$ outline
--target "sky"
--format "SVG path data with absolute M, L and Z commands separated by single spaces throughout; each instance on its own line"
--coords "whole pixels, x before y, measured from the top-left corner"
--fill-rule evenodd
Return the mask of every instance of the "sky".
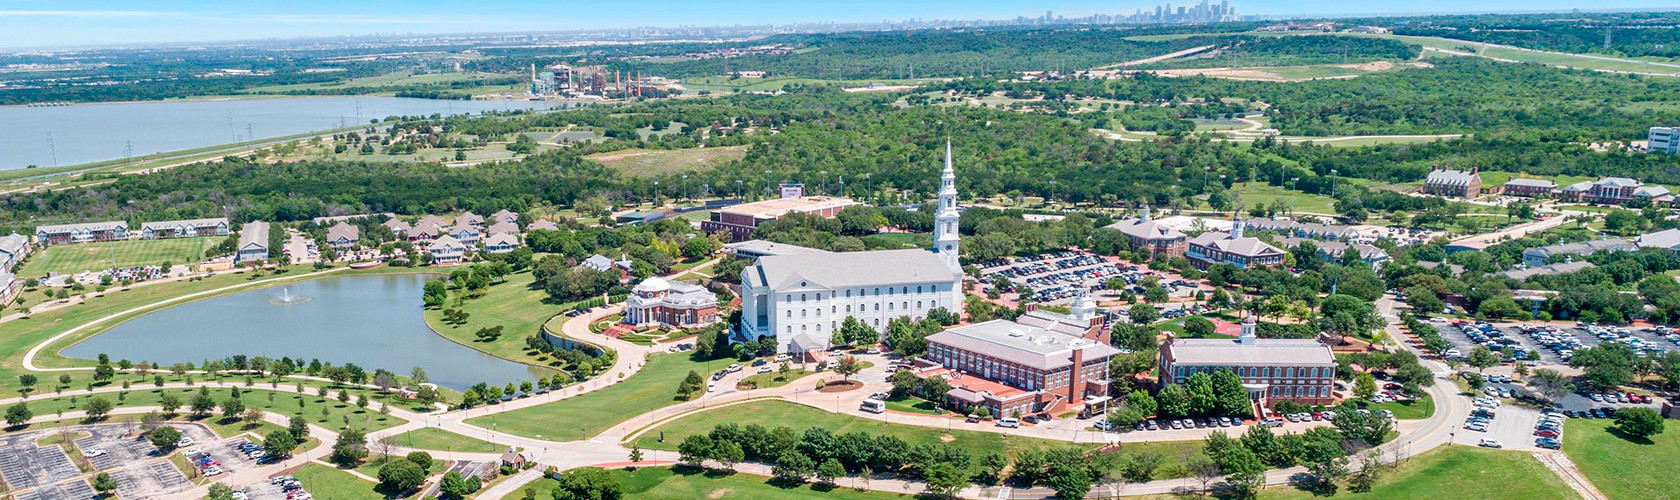
M 829 1 L 789 0 L 655 0 L 625 1 L 529 0 L 439 1 L 226 0 L 218 1 L 143 0 L 0 0 L 0 47 L 49 47 L 351 35 L 539 31 L 652 26 L 719 26 L 743 24 L 822 22 L 867 22 L 913 19 L 1006 19 L 1021 16 L 1041 16 L 1047 10 L 1070 17 L 1094 13 L 1129 14 L 1140 8 L 1151 10 L 1160 2 L 1149 0 L 1097 1 L 1077 0 L 851 0 Z M 1416 0 L 1377 2 L 1313 0 L 1232 0 L 1242 14 L 1307 15 L 1513 11 L 1562 11 L 1574 8 L 1605 9 L 1677 8 L 1673 0 L 1494 0 L 1490 1 Z

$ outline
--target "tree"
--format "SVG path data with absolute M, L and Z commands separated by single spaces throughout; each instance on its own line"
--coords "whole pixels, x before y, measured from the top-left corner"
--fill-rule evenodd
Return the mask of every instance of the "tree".
M 227 418 L 238 418 L 245 409 L 243 399 L 237 396 L 233 396 L 223 401 L 221 405 L 223 412 L 223 416 Z
M 1378 387 L 1374 377 L 1368 372 L 1362 372 L 1356 375 L 1354 392 L 1356 397 L 1363 400 L 1369 400 L 1376 394 Z
M 223 483 L 211 483 L 208 494 L 209 500 L 234 500 L 232 488 Z
M 1243 384 L 1241 378 L 1229 369 L 1221 369 L 1213 373 L 1213 388 L 1215 400 L 1215 409 L 1220 416 L 1247 417 L 1252 414 L 1252 403 L 1248 394 L 1248 390 Z
M 622 488 L 616 479 L 605 470 L 597 467 L 584 467 L 565 472 L 559 476 L 557 489 L 553 492 L 553 498 L 557 500 L 617 500 L 623 497 Z
M 677 388 L 677 393 L 679 397 L 685 400 L 692 399 L 693 396 L 704 391 L 705 389 L 704 381 L 700 374 L 691 370 Z
M 166 454 L 175 449 L 177 443 L 181 437 L 181 432 L 173 427 L 162 427 L 153 431 L 147 435 L 147 440 L 162 453 Z
M 1500 358 L 1485 346 L 1480 346 L 1474 347 L 1468 356 L 1467 361 L 1470 366 L 1477 368 L 1479 373 L 1485 371 L 1485 369 L 1493 366 L 1499 363 Z
M 790 450 L 777 457 L 771 473 L 781 479 L 797 482 L 802 482 L 813 473 L 815 466 L 810 458 L 800 451 Z
M 291 453 L 299 444 L 298 440 L 288 430 L 276 430 L 268 433 L 263 441 L 263 445 L 266 455 L 278 458 L 283 458 L 288 457 Z
M 407 460 L 387 460 L 380 468 L 377 476 L 381 485 L 392 492 L 406 492 L 419 486 L 424 482 L 426 474 L 419 466 Z M 283 432 L 275 431 L 279 435 L 290 436 Z
M 1129 406 L 1143 416 L 1153 415 L 1157 412 L 1158 406 L 1156 400 L 1145 391 L 1141 390 L 1137 390 L 1127 394 L 1126 401 Z
M 714 442 L 714 451 L 713 458 L 721 464 L 726 469 L 732 469 L 738 463 L 745 459 L 744 451 L 739 444 L 732 441 L 724 441 L 720 442 Z
M 1549 400 L 1554 401 L 1573 392 L 1576 388 L 1574 383 L 1567 377 L 1552 369 L 1539 368 L 1534 370 L 1528 380 L 1530 387 Z
M 1082 500 L 1091 489 L 1093 480 L 1087 467 L 1065 466 L 1057 463 L 1052 469 L 1046 485 L 1055 491 L 1054 499 L 1063 500 Z
M 5 415 L 6 421 L 9 426 L 16 427 L 20 426 L 26 423 L 34 417 L 33 413 L 24 402 L 19 402 L 7 408 Z
M 108 473 L 100 472 L 94 479 L 92 486 L 101 496 L 108 496 L 117 490 L 119 485 Z
M 1128 316 L 1132 323 L 1141 325 L 1152 323 L 1160 318 L 1160 312 L 1156 307 L 1145 304 L 1131 306 L 1128 312 Z
M 451 470 L 447 472 L 439 482 L 439 489 L 442 494 L 441 498 L 450 499 L 459 499 L 464 498 L 477 490 L 479 485 L 477 483 L 476 478 L 470 479 L 464 477 L 456 471 Z
M 844 381 L 849 381 L 849 376 L 858 373 L 862 368 L 857 358 L 850 356 L 845 356 L 839 360 L 838 364 L 834 368 L 835 372 L 842 375 Z
M 166 414 L 175 414 L 178 409 L 180 408 L 182 403 L 179 397 L 174 394 L 166 392 L 159 397 L 159 405 Z
M 367 441 L 365 432 L 355 428 L 349 428 L 340 433 L 337 441 L 334 445 L 329 460 L 338 465 L 352 468 L 360 464 L 369 454 L 366 448 Z
M 1238 446 L 1233 448 L 1227 453 L 1221 466 L 1226 474 L 1234 495 L 1239 498 L 1254 498 L 1265 481 L 1265 467 L 1256 454 L 1247 448 Z
M 679 461 L 687 465 L 699 467 L 703 461 L 712 457 L 714 452 L 712 440 L 706 435 L 697 434 L 686 437 L 678 446 L 679 456 Z
M 90 420 L 96 420 L 104 418 L 113 409 L 114 405 L 110 400 L 102 397 L 93 397 L 88 402 L 84 408 L 84 410 Z
M 1310 473 L 1318 480 L 1317 488 L 1320 494 L 1325 495 L 1334 494 L 1335 482 L 1348 475 L 1348 461 L 1343 450 L 1337 442 L 1329 439 L 1310 439 L 1307 443 L 1301 457 Z
M 1216 327 L 1212 321 L 1200 316 L 1196 316 L 1188 319 L 1184 322 L 1184 327 L 1187 337 L 1208 337 L 1213 335 L 1216 331 Z
M 300 442 L 308 437 L 309 433 L 306 419 L 300 416 L 294 415 L 289 418 L 288 423 L 288 432 L 292 435 L 295 440 Z
M 927 467 L 924 474 L 927 485 L 927 492 L 935 497 L 950 498 L 958 491 L 969 482 L 969 477 L 967 472 L 948 462 L 942 461 Z
M 1615 420 L 1618 430 L 1622 433 L 1640 438 L 1646 438 L 1663 432 L 1665 424 L 1662 417 L 1655 410 L 1648 408 L 1631 408 L 1618 411 Z
M 835 479 L 846 475 L 846 471 L 842 464 L 836 458 L 830 458 L 816 468 L 815 476 L 818 482 L 825 484 L 832 485 Z
M 1197 372 L 1188 378 L 1185 385 L 1190 398 L 1190 415 L 1205 416 L 1215 413 L 1217 403 L 1212 378 L 1207 372 Z
M 1156 414 L 1165 418 L 1181 418 L 1191 414 L 1191 399 L 1189 394 L 1182 385 L 1172 384 L 1162 388 L 1156 396 L 1159 408 Z
M 192 414 L 199 417 L 208 416 L 215 407 L 215 403 L 207 391 L 201 388 L 201 391 L 194 396 L 189 405 Z

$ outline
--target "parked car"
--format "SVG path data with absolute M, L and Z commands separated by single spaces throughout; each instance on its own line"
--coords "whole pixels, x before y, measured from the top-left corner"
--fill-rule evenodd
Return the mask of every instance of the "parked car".
M 997 420 L 996 426 L 1010 428 L 1019 428 L 1020 424 L 1020 420 L 1012 417 L 1008 417 Z
M 1503 446 L 1501 442 L 1495 439 L 1481 439 L 1478 444 L 1478 446 L 1489 448 L 1502 448 Z

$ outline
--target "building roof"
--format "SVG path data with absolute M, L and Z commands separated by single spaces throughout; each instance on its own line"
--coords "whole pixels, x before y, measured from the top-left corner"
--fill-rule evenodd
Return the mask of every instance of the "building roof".
M 498 221 L 502 221 L 517 222 L 519 215 L 506 209 L 501 209 L 491 215 L 491 219 Z
M 1594 181 L 1580 181 L 1561 188 L 1564 192 L 1583 192 L 1589 190 L 1594 185 Z
M 47 225 L 37 226 L 36 233 L 45 233 L 52 234 L 85 231 L 104 231 L 118 229 L 127 230 L 129 224 L 125 221 L 106 221 L 102 222 L 97 222 L 66 224 Z
M 1632 196 L 1648 198 L 1657 198 L 1670 194 L 1669 189 L 1665 187 L 1656 185 L 1647 185 L 1636 188 Z
M 259 221 L 252 221 L 244 224 L 239 233 L 238 248 L 243 249 L 251 245 L 256 245 L 263 248 L 267 248 L 270 230 L 270 223 Z
M 488 227 L 485 231 L 488 234 L 516 234 L 521 232 L 517 223 L 498 220 L 498 221 Z
M 833 289 L 907 283 L 945 283 L 961 279 L 961 275 L 950 268 L 938 254 L 926 249 L 905 249 L 818 254 L 761 256 L 754 266 L 747 268 L 746 275 L 754 286 L 765 286 L 775 289 L 794 288 L 800 282 L 809 283 L 808 287 Z
M 846 198 L 823 196 L 803 196 L 797 197 L 780 198 L 736 205 L 720 209 L 718 212 L 745 215 L 760 219 L 775 219 L 792 212 L 811 212 L 833 208 L 841 208 L 860 204 L 859 202 Z
M 210 226 L 224 225 L 228 225 L 228 218 L 208 218 L 164 221 L 144 222 L 141 227 L 142 231 L 152 230 L 169 229 L 180 227 L 194 228 Z
M 1212 247 L 1226 253 L 1250 257 L 1255 257 L 1273 254 L 1281 254 L 1283 251 L 1256 238 L 1244 236 L 1232 238 L 1231 233 L 1217 232 L 1210 231 L 1199 236 L 1190 242 L 1192 244 L 1207 247 Z
M 1249 343 L 1242 343 L 1237 339 L 1173 339 L 1168 346 L 1163 348 L 1163 355 L 1168 356 L 1173 365 L 1214 366 L 1275 366 L 1279 365 L 1302 366 L 1334 366 L 1336 362 L 1330 347 L 1314 339 L 1254 339 Z
M 931 344 L 947 345 L 957 349 L 979 353 L 1042 370 L 1049 370 L 1071 365 L 1073 351 L 1084 350 L 1084 360 L 1093 360 L 1118 355 L 1120 351 L 1106 344 L 1072 335 L 1060 333 L 1003 319 L 952 328 L 929 336 L 927 340 Z
M 1593 184 L 1610 187 L 1638 187 L 1643 185 L 1643 183 L 1634 179 L 1622 177 L 1606 177 L 1598 180 Z
M 434 224 L 440 228 L 449 225 L 449 220 L 432 214 L 428 214 L 421 217 L 414 225 L 415 228 L 428 223 Z
M 406 233 L 411 227 L 409 224 L 393 216 L 382 224 L 387 228 L 391 229 L 393 233 L 400 234 Z
M 328 242 L 337 240 L 341 238 L 354 241 L 359 239 L 359 227 L 341 221 L 329 228 L 326 234 Z
M 519 240 L 516 235 L 509 233 L 494 233 L 484 240 L 485 247 L 506 247 L 510 246 L 515 247 L 519 246 Z
M 1500 273 L 1505 277 L 1522 281 L 1534 276 L 1564 274 L 1597 267 L 1589 261 L 1573 261 L 1513 270 Z
M 465 247 L 460 241 L 449 235 L 443 235 L 432 241 L 427 248 L 429 252 L 436 253 L 442 251 L 457 250 L 464 251 Z
M 1630 251 L 1638 249 L 1638 245 L 1633 242 L 1620 238 L 1597 239 L 1570 243 L 1562 243 L 1526 249 L 1523 253 L 1525 259 L 1531 257 L 1544 260 L 1554 255 L 1572 254 L 1577 255 L 1590 255 L 1602 251 Z
M 725 244 L 724 248 L 740 253 L 746 253 L 759 256 L 784 255 L 827 254 L 832 252 L 825 250 L 789 244 L 772 242 L 765 240 L 749 240 L 741 242 Z
M 460 218 L 457 218 L 455 224 L 448 229 L 449 234 L 453 234 L 470 233 L 475 235 L 480 233 L 479 228 L 471 223 L 464 217 Z
M 1185 234 L 1175 229 L 1162 224 L 1154 220 L 1139 218 L 1118 221 L 1105 227 L 1118 230 L 1130 237 L 1148 240 L 1167 240 L 1188 238 Z
M 478 224 L 480 225 L 484 223 L 484 218 L 470 211 L 467 211 L 456 217 L 455 224 L 459 225 L 464 223 L 469 224 Z
M 1441 169 L 1437 170 L 1432 170 L 1425 180 L 1425 184 L 1431 185 L 1468 186 L 1471 182 L 1479 180 L 1479 176 L 1475 170 L 1460 170 Z
M 29 236 L 14 233 L 4 236 L 0 236 L 0 253 L 16 255 L 27 253 L 29 242 Z
M 1523 178 L 1515 178 L 1507 182 L 1505 186 L 1520 186 L 1542 188 L 1555 188 L 1556 183 L 1547 179 Z
M 630 268 L 632 261 L 626 260 L 615 261 L 608 257 L 599 254 L 595 254 L 579 263 L 580 266 L 586 267 L 601 271 L 607 271 L 612 269 L 615 265 L 620 266 L 626 269 Z
M 423 219 L 417 223 L 407 232 L 411 235 L 436 235 L 443 234 L 444 227 L 432 220 Z
M 1674 249 L 1680 246 L 1680 227 L 1642 235 L 1637 238 L 1637 245 L 1642 248 L 1653 248 Z M 4 251 L 4 247 L 0 245 L 0 251 Z
M 1320 253 L 1332 259 L 1340 259 L 1345 252 L 1350 248 L 1358 251 L 1361 259 L 1368 261 L 1379 261 L 1388 259 L 1389 255 L 1382 248 L 1366 244 L 1350 244 L 1338 241 L 1322 241 L 1291 237 L 1280 240 L 1287 248 L 1294 248 L 1307 241 L 1312 241 Z
M 544 230 L 555 231 L 559 230 L 558 225 L 552 221 L 544 219 L 533 221 L 526 229 L 531 231 L 540 230 Z

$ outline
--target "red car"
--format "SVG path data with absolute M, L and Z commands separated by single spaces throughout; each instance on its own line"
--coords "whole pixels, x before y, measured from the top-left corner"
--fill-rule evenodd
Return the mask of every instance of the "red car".
M 1546 429 L 1548 430 L 1541 430 L 1536 432 L 1535 435 L 1543 437 L 1552 437 L 1554 438 L 1559 437 L 1559 433 L 1557 431 Z

